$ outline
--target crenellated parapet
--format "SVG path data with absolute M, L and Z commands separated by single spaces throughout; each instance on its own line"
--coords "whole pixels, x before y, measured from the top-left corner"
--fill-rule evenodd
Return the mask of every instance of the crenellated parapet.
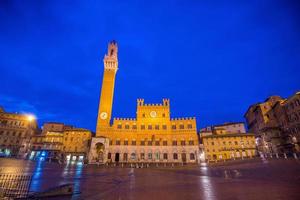
M 185 117 L 181 118 L 171 118 L 170 123 L 171 121 L 171 129 L 174 130 L 185 130 L 190 129 L 195 130 L 196 128 L 196 118 L 194 117 Z
M 135 121 L 136 123 L 136 118 L 114 118 L 114 122 L 120 122 L 118 121 L 122 122 L 120 121 L 125 122 L 131 122 Z
M 196 118 L 194 117 L 184 117 L 180 118 L 172 118 L 169 120 L 174 121 L 189 121 L 196 120 Z
M 163 99 L 163 102 L 161 103 L 152 103 L 146 104 L 144 103 L 144 99 L 139 98 L 138 100 L 137 98 L 137 106 L 139 107 L 141 106 L 150 108 L 161 107 L 167 107 L 168 109 L 170 101 L 169 99 Z
M 144 99 L 139 98 L 138 100 L 137 98 L 137 106 L 143 106 L 144 104 Z
M 137 122 L 135 118 L 114 118 L 113 123 L 114 130 L 115 129 L 123 130 L 126 129 L 137 129 Z

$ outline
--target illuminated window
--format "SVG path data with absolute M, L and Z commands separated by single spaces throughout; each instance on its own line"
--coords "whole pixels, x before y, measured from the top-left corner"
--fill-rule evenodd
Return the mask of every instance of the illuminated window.
M 160 159 L 160 155 L 158 151 L 156 154 L 155 152 L 155 156 L 158 161 Z
M 131 159 L 134 160 L 135 160 L 136 156 L 136 154 L 134 153 L 131 154 Z

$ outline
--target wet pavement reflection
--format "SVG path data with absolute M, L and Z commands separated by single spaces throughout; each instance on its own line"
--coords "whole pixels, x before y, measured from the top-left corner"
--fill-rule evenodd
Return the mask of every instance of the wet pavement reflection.
M 95 166 L 87 166 L 80 163 L 68 163 L 64 165 L 53 164 L 42 161 L 35 162 L 29 161 L 0 158 L 0 173 L 14 173 L 31 174 L 32 176 L 30 191 L 34 192 L 41 191 L 60 185 L 70 183 L 74 184 L 75 193 L 71 199 L 153 199 L 157 200 L 162 199 L 203 199 L 207 200 L 222 199 L 300 199 L 299 189 L 300 181 L 300 165 L 299 161 L 291 160 L 279 160 L 264 162 L 260 160 L 253 162 L 230 165 L 210 166 L 203 164 L 199 166 L 187 166 L 172 168 L 163 168 L 165 167 L 139 169 L 135 168 L 106 168 Z

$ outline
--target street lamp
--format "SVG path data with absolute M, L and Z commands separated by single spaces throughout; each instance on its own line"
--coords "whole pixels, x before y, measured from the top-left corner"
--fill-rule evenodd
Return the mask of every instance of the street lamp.
M 29 114 L 27 115 L 27 119 L 30 123 L 31 122 L 37 118 L 33 115 L 31 114 Z
M 27 133 L 25 134 L 25 138 L 24 138 L 22 143 L 23 143 L 21 153 L 24 158 L 27 157 L 28 152 L 31 146 L 31 138 L 33 134 L 34 125 L 33 124 L 35 123 L 33 123 L 36 119 L 36 117 L 32 114 L 26 114 L 26 119 L 28 122 Z

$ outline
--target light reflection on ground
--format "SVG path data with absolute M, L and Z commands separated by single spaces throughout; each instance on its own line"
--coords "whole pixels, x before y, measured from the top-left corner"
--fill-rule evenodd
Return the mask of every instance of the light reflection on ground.
M 200 185 L 199 189 L 203 192 L 203 197 L 207 200 L 213 200 L 215 199 L 214 188 L 211 183 L 211 177 L 209 177 L 207 172 L 208 168 L 206 164 L 204 163 L 203 162 L 200 166 L 200 171 L 202 175 L 199 180 L 200 181 Z
M 41 176 L 43 172 L 43 168 L 45 163 L 43 161 L 39 160 L 38 160 L 34 169 L 33 176 L 32 174 L 32 179 L 30 187 L 30 191 L 35 192 L 40 191 L 41 189 L 41 182 L 44 180 L 40 178 L 42 177 Z M 28 165 L 26 169 L 25 167 L 25 170 L 28 170 Z
M 73 183 L 76 191 L 82 193 L 74 195 L 72 199 L 149 199 L 153 200 L 182 199 L 203 199 L 207 200 L 224 199 L 300 199 L 299 187 L 300 181 L 300 162 L 292 160 L 278 160 L 263 162 L 259 160 L 254 162 L 223 166 L 210 167 L 204 164 L 199 166 L 186 166 L 175 168 L 163 168 L 165 167 L 136 169 L 137 168 L 105 168 L 94 166 L 86 166 L 82 164 L 70 163 L 63 165 L 26 161 L 0 158 L 0 173 L 30 173 L 33 175 L 30 191 L 42 191 L 55 186 L 69 183 Z

